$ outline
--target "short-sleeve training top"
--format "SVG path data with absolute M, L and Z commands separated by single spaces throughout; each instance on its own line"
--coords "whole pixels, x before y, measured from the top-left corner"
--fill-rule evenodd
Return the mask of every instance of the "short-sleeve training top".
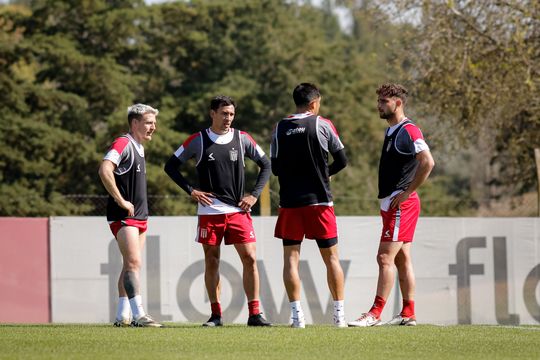
M 404 119 L 403 121 L 396 125 L 387 129 L 386 131 L 379 164 L 379 191 L 378 198 L 382 199 L 391 195 L 396 191 L 402 191 L 407 189 L 414 178 L 418 165 L 416 154 L 429 148 L 424 139 L 422 133 L 418 127 L 408 119 Z
M 271 147 L 271 157 L 278 160 L 280 171 L 278 178 L 280 186 L 280 206 L 287 208 L 300 207 L 310 205 L 333 205 L 329 181 L 328 154 L 337 152 L 344 148 L 336 129 L 332 122 L 328 119 L 307 112 L 300 114 L 294 114 L 281 120 L 276 126 L 273 133 Z
M 227 134 L 217 135 L 208 128 L 192 135 L 176 150 L 175 155 L 183 164 L 191 158 L 195 158 L 200 190 L 214 194 L 219 202 L 227 205 L 225 207 L 215 206 L 204 207 L 199 205 L 198 214 L 207 214 L 242 211 L 237 205 L 244 196 L 245 186 L 245 155 L 256 162 L 265 157 L 265 153 L 250 135 L 246 132 L 231 128 Z M 253 193 L 255 197 L 260 193 Z
M 139 220 L 146 220 L 148 217 L 147 192 L 147 186 L 144 149 L 142 145 L 136 142 L 130 134 L 126 134 L 115 139 L 104 158 L 113 162 L 116 166 L 114 173 L 116 184 L 123 198 L 134 205 L 135 212 L 133 217 L 127 217 L 127 211 L 119 206 L 109 194 L 107 208 L 107 219 L 109 222 L 123 220 L 127 218 L 131 218 Z

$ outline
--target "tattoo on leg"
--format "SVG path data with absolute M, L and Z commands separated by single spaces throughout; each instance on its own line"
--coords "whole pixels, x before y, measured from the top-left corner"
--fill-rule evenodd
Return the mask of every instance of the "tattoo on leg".
M 139 288 L 138 287 L 138 283 L 136 277 L 135 272 L 131 271 L 126 271 L 124 275 L 124 287 L 128 296 L 130 299 L 136 296 L 138 292 Z

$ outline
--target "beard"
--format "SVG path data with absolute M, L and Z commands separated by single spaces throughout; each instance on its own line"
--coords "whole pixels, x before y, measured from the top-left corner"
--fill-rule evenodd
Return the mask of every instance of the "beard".
M 391 116 L 392 118 L 393 113 L 391 112 L 380 112 L 379 115 L 381 119 L 385 119 L 386 120 L 390 118 Z

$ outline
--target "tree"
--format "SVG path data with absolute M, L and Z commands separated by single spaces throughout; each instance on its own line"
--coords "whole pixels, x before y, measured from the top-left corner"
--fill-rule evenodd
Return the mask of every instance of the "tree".
M 399 37 L 399 29 L 388 22 L 378 13 L 380 21 L 370 20 L 377 10 L 360 9 L 354 16 L 365 30 L 376 24 L 381 30 L 380 35 L 362 31 L 351 34 L 344 33 L 333 15 L 322 9 L 278 0 L 225 2 L 195 1 L 188 3 L 173 3 L 156 6 L 143 31 L 148 43 L 153 44 L 153 52 L 167 70 L 155 76 L 161 76 L 162 92 L 167 92 L 167 99 L 175 99 L 177 113 L 173 128 L 183 135 L 171 143 L 170 155 L 188 134 L 208 126 L 208 104 L 211 97 L 220 93 L 229 94 L 237 100 L 238 106 L 235 126 L 247 130 L 268 150 L 269 138 L 272 127 L 279 119 L 294 110 L 291 94 L 294 86 L 300 82 L 309 81 L 320 84 L 323 94 L 322 112 L 337 123 L 349 152 L 351 166 L 343 173 L 335 177 L 333 187 L 341 211 L 346 214 L 371 213 L 377 211 L 376 198 L 376 167 L 380 149 L 374 138 L 382 138 L 384 125 L 376 114 L 374 90 L 394 65 L 391 60 L 395 50 L 378 46 L 392 36 Z M 277 184 L 272 180 L 272 193 L 277 195 Z M 253 177 L 255 172 L 249 169 L 248 176 Z
M 533 147 L 538 145 L 538 135 L 540 131 L 540 99 L 538 95 L 540 83 L 540 2 L 531 0 L 479 0 L 475 1 L 455 0 L 422 1 L 418 0 L 402 0 L 394 2 L 380 1 L 386 7 L 397 6 L 397 14 L 408 14 L 408 19 L 413 19 L 416 32 L 409 46 L 408 57 L 415 60 L 411 63 L 410 81 L 414 82 L 417 95 L 425 105 L 421 110 L 439 124 L 443 130 L 438 132 L 438 145 L 454 151 L 460 147 L 473 148 L 477 154 L 472 163 L 461 163 L 469 167 L 472 191 L 478 192 L 477 197 L 494 197 L 519 194 L 534 190 L 536 182 Z M 452 147 L 443 142 L 453 142 Z
M 103 119 L 116 112 L 119 104 L 127 104 L 132 96 L 129 87 L 132 81 L 130 74 L 107 55 L 95 56 L 80 41 L 86 32 L 82 24 L 88 23 L 87 15 L 107 10 L 105 3 L 91 2 L 85 3 L 85 11 L 79 11 L 80 7 L 57 1 L 33 1 L 30 8 L 23 5 L 3 5 L 0 9 L 0 23 L 3 28 L 0 44 L 1 88 L 6 95 L 0 99 L 0 108 L 5 120 L 5 129 L 0 136 L 3 145 L 0 167 L 2 182 L 0 190 L 0 213 L 4 215 L 16 215 L 27 216 L 81 214 L 89 210 L 91 206 L 77 204 L 62 195 L 73 193 L 92 194 L 99 190 L 96 170 L 99 163 L 99 155 L 94 142 Z
M 77 214 L 90 214 L 96 207 L 74 203 L 68 194 L 105 194 L 97 176 L 97 167 L 112 138 L 128 130 L 125 109 L 131 104 L 142 101 L 160 109 L 156 136 L 146 147 L 150 208 L 152 215 L 193 214 L 195 207 L 161 169 L 166 160 L 189 134 L 209 125 L 208 105 L 211 98 L 219 93 L 233 96 L 238 102 L 236 127 L 246 130 L 268 151 L 272 125 L 295 109 L 290 93 L 296 84 L 307 81 L 319 84 L 323 93 L 322 114 L 335 121 L 349 153 L 350 166 L 332 181 L 339 214 L 374 214 L 377 210 L 377 162 L 385 124 L 377 117 L 374 91 L 378 84 L 403 74 L 403 64 L 396 60 L 402 48 L 403 31 L 411 25 L 393 24 L 383 11 L 368 5 L 355 8 L 351 15 L 353 26 L 350 32 L 343 32 L 330 6 L 322 8 L 285 0 L 245 1 L 196 1 L 167 3 L 149 6 L 139 0 L 70 2 L 51 0 L 35 0 L 0 6 L 0 90 L 0 111 L 9 120 L 8 131 L 0 133 L 0 140 L 7 145 L 0 149 L 0 214 L 25 216 Z M 249 181 L 254 180 L 257 169 L 247 167 Z M 277 193 L 276 181 L 272 180 L 273 195 Z M 187 176 L 196 178 L 192 168 Z M 444 193 L 444 186 L 433 192 Z

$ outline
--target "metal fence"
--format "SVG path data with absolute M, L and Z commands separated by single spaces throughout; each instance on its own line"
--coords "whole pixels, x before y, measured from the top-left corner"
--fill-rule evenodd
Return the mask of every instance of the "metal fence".
M 519 197 L 500 199 L 487 199 L 451 198 L 431 197 L 425 194 L 420 194 L 422 206 L 422 216 L 499 217 L 538 217 L 538 202 L 536 193 L 529 193 Z M 107 205 L 107 195 L 70 194 L 54 197 L 53 201 L 48 201 L 35 194 L 18 194 L 16 198 L 2 199 L 0 206 L 0 216 L 28 217 L 37 216 L 105 216 Z M 175 195 L 149 195 L 148 200 L 150 216 L 188 216 L 196 214 L 196 206 L 186 194 L 179 193 Z M 333 197 L 337 216 L 375 216 L 379 214 L 379 203 L 377 199 L 356 194 L 348 195 L 338 193 Z M 277 215 L 279 204 L 279 194 L 275 191 L 270 191 L 270 203 L 271 215 Z M 260 201 L 255 204 L 252 210 L 254 215 L 260 215 Z
M 467 216 L 490 217 L 533 217 L 538 216 L 538 206 L 536 194 L 528 194 L 519 198 L 505 199 L 482 199 L 481 201 L 470 199 L 432 198 L 421 196 L 423 216 Z M 196 210 L 195 203 L 191 202 L 190 198 L 183 194 L 178 195 L 148 195 L 148 201 L 150 214 L 160 216 L 171 216 L 194 215 Z M 348 215 L 371 216 L 379 214 L 379 204 L 378 199 L 349 196 L 335 196 L 334 201 L 337 214 Z M 72 215 L 106 216 L 107 195 L 93 195 L 72 194 L 64 196 L 66 200 L 75 204 L 86 205 L 81 208 L 88 209 L 81 213 Z M 270 195 L 271 203 L 271 214 L 276 216 L 279 203 L 279 195 L 272 190 Z M 253 215 L 259 215 L 260 211 L 258 202 L 253 209 Z

